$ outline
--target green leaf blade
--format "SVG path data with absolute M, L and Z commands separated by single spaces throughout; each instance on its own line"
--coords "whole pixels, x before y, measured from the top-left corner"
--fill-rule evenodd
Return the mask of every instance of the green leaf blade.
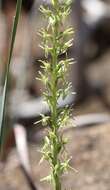
M 8 60 L 6 71 L 5 80 L 5 84 L 4 84 L 2 96 L 1 100 L 0 117 L 0 152 L 1 150 L 1 149 L 3 138 L 4 125 L 5 111 L 6 102 L 7 96 L 7 92 L 9 79 L 9 75 L 11 60 L 13 52 L 13 51 L 15 40 L 17 29 L 19 19 L 21 11 L 22 4 L 22 0 L 17 0 L 16 10 L 16 14 L 14 19 L 12 31 L 10 46 Z

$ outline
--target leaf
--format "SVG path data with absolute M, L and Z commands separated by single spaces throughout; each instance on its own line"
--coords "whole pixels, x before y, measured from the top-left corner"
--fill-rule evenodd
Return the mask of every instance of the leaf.
M 50 174 L 49 176 L 47 176 L 41 179 L 40 181 L 43 182 L 44 181 L 51 182 L 52 179 Z
M 52 14 L 52 11 L 47 8 L 45 8 L 45 7 L 41 5 L 39 9 L 40 11 L 44 16 L 49 18 Z
M 53 6 L 55 3 L 55 1 L 53 0 L 52 1 Z
M 0 149 L 1 149 L 3 137 L 4 125 L 3 127 L 5 115 L 5 110 L 7 95 L 7 91 L 9 79 L 9 73 L 11 61 L 12 56 L 13 52 L 14 45 L 16 34 L 18 23 L 20 15 L 22 3 L 22 0 L 17 0 L 16 13 L 15 17 L 14 18 L 13 27 L 12 29 L 11 40 L 9 52 L 7 67 L 6 69 L 5 82 L 3 89 L 3 92 L 1 101 L 2 103 L 1 102 L 0 118 Z

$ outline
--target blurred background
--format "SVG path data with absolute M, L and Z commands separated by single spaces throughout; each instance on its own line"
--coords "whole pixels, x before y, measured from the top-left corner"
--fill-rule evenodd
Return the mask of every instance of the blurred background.
M 74 105 L 73 118 L 71 118 L 71 126 L 77 125 L 78 127 L 68 130 L 67 134 L 70 138 L 70 142 L 67 148 L 69 153 L 73 156 L 71 163 L 78 170 L 78 174 L 70 173 L 66 179 L 65 175 L 62 179 L 65 187 L 82 190 L 96 190 L 100 188 L 102 190 L 109 190 L 110 184 L 109 178 L 110 174 L 109 158 L 110 156 L 109 144 L 110 120 L 109 114 L 110 108 L 110 29 L 110 0 L 74 0 L 70 17 L 68 19 L 64 27 L 73 26 L 75 31 L 73 48 L 72 46 L 68 51 L 68 55 L 75 58 L 76 62 L 68 71 L 68 78 L 72 83 L 72 90 L 76 92 L 76 96 L 69 96 L 65 102 L 59 101 L 59 106 L 62 107 L 67 104 Z M 30 0 L 23 0 L 22 12 L 18 28 L 15 46 L 11 65 L 9 86 L 8 93 L 8 100 L 6 118 L 6 135 L 4 139 L 4 151 L 1 157 L 1 168 L 3 171 L 0 175 L 0 189 L 3 190 L 24 190 L 29 188 L 20 169 L 18 158 L 22 153 L 17 156 L 16 152 L 15 143 L 21 137 L 26 138 L 26 143 L 29 142 L 29 150 L 34 180 L 38 189 L 49 188 L 46 184 L 38 182 L 41 176 L 45 176 L 48 171 L 48 167 L 46 163 L 40 166 L 38 164 L 41 154 L 37 151 L 42 143 L 43 138 L 46 133 L 46 130 L 42 130 L 42 126 L 35 127 L 33 124 L 39 117 L 39 113 L 43 113 L 48 114 L 49 111 L 47 106 L 42 103 L 42 92 L 44 89 L 43 85 L 35 79 L 38 75 L 40 67 L 39 59 L 44 59 L 44 53 L 39 46 L 41 40 L 37 34 L 40 28 L 45 27 L 47 23 L 39 12 L 39 8 L 40 4 L 50 4 L 50 1 Z M 5 69 L 6 67 L 13 21 L 13 17 L 15 14 L 16 0 L 1 0 L 0 3 L 0 96 L 2 93 L 2 89 L 4 82 Z M 19 123 L 27 133 L 27 137 L 17 130 L 13 130 L 13 126 Z M 17 149 L 18 150 L 20 146 L 18 142 Z

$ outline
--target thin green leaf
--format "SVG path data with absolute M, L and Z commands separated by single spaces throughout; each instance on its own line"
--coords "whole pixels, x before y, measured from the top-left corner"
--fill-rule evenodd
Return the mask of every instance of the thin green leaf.
M 14 18 L 13 26 L 12 31 L 11 40 L 9 52 L 7 67 L 6 69 L 5 82 L 3 89 L 2 99 L 0 116 L 0 150 L 1 148 L 3 138 L 3 134 L 4 128 L 3 126 L 5 114 L 5 108 L 7 96 L 7 92 L 9 77 L 9 73 L 11 60 L 13 52 L 13 51 L 15 40 L 17 28 L 20 15 L 21 12 L 22 0 L 17 0 L 16 13 L 15 17 Z

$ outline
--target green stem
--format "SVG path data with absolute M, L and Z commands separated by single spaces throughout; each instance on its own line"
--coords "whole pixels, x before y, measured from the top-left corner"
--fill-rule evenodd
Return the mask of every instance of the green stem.
M 51 76 L 52 80 L 52 89 L 51 93 L 53 98 L 52 111 L 51 113 L 53 126 L 52 129 L 57 140 L 58 140 L 58 132 L 57 115 L 57 87 L 58 89 L 57 84 L 56 79 L 57 81 L 57 76 L 55 70 L 56 72 L 56 66 L 58 62 L 57 47 L 57 40 L 58 32 L 59 26 L 58 28 L 58 23 L 56 23 L 53 29 L 53 47 L 52 64 L 52 72 Z M 56 149 L 58 141 L 57 141 L 53 139 L 52 143 L 53 149 L 53 172 L 52 170 L 53 176 L 53 184 L 54 190 L 61 190 L 61 186 L 60 177 L 58 173 L 55 173 L 55 168 L 58 162 L 58 154 L 59 154 L 57 150 L 56 152 Z M 55 4 L 54 5 L 55 15 L 57 18 L 57 5 L 58 1 L 57 0 Z
M 61 190 L 61 183 L 59 179 L 59 176 L 56 174 L 57 175 L 53 174 L 53 177 L 54 181 L 53 182 L 54 190 Z

